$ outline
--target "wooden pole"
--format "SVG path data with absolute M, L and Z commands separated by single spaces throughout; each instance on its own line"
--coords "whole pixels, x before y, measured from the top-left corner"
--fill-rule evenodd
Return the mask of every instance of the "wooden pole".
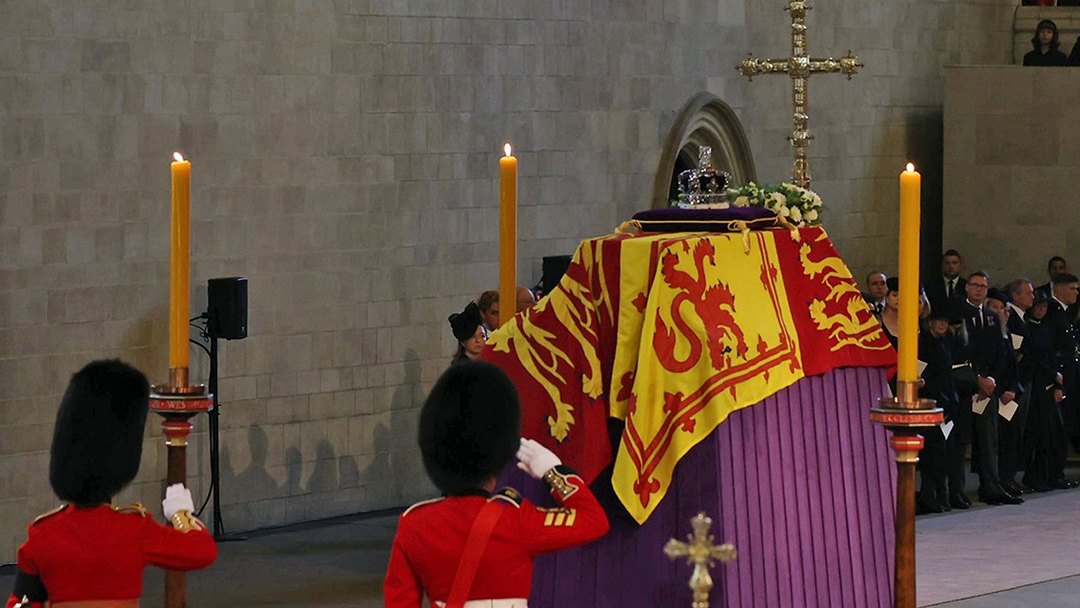
M 914 431 L 895 431 L 890 443 L 896 455 L 898 476 L 895 527 L 895 551 L 894 604 L 895 608 L 916 608 L 915 519 L 916 502 L 915 481 L 915 472 L 919 451 L 923 446 L 923 438 Z
M 918 430 L 940 424 L 943 420 L 943 410 L 937 407 L 933 400 L 918 398 L 918 382 L 897 382 L 897 397 L 883 398 L 870 414 L 871 421 L 883 425 L 893 433 L 889 441 L 889 447 L 893 450 L 898 472 L 895 521 L 895 551 L 894 608 L 916 608 L 915 551 L 915 467 L 924 442 Z
M 171 412 L 163 414 L 165 421 L 161 424 L 166 437 L 167 453 L 167 471 L 166 482 L 167 486 L 175 484 L 186 484 L 186 454 L 187 440 L 193 426 L 188 420 L 195 412 Z M 186 586 L 185 573 L 180 571 L 166 570 L 164 608 L 186 608 Z

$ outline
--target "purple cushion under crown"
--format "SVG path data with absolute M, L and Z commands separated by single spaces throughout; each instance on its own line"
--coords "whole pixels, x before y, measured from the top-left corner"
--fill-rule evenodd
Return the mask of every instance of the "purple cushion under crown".
M 781 226 L 774 211 L 759 207 L 732 207 L 725 209 L 692 209 L 676 207 L 646 210 L 636 213 L 632 218 L 644 232 L 722 232 L 741 231 L 744 225 L 752 229 L 762 229 Z

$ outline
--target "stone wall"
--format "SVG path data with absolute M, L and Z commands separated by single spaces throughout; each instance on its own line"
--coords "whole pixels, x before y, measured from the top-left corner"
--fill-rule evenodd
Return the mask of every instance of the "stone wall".
M 946 201 L 945 225 L 946 241 L 964 253 L 967 270 L 985 269 L 990 275 L 992 284 L 1003 284 L 1017 277 L 1029 277 L 1038 285 L 1047 282 L 1046 263 L 1050 256 L 1060 255 L 1069 260 L 1075 273 L 1080 239 L 1074 232 L 1078 223 L 1072 209 L 1077 200 L 1077 169 L 1080 164 L 1080 130 L 1073 111 L 1075 94 L 1080 88 L 1080 71 L 1067 68 L 1026 68 L 1017 66 L 951 67 L 946 73 L 945 190 Z
M 414 445 L 416 413 L 425 389 L 445 367 L 454 346 L 445 318 L 496 281 L 496 165 L 502 142 L 510 140 L 519 152 L 521 283 L 537 281 L 542 255 L 570 253 L 581 238 L 605 233 L 634 211 L 647 206 L 662 143 L 679 107 L 701 90 L 713 92 L 734 108 L 748 131 L 761 181 L 774 183 L 789 176 L 790 82 L 776 75 L 747 82 L 733 68 L 746 52 L 776 57 L 790 52 L 788 18 L 780 3 L 739 0 L 645 0 L 576 2 L 572 0 L 275 0 L 101 1 L 12 0 L 0 6 L 0 562 L 11 561 L 27 521 L 55 503 L 45 477 L 52 418 L 69 374 L 93 357 L 123 356 L 160 382 L 165 376 L 169 157 L 178 148 L 193 160 L 193 286 L 217 276 L 246 275 L 250 286 L 250 338 L 222 344 L 223 513 L 228 530 L 239 530 L 402 505 L 430 494 Z M 821 0 L 810 14 L 810 49 L 815 56 L 855 51 L 867 66 L 854 80 L 816 75 L 810 84 L 813 182 L 828 204 L 827 226 L 857 272 L 895 263 L 895 180 L 911 146 L 934 148 L 921 124 L 941 114 L 943 64 L 1009 62 L 1013 1 L 1000 0 L 867 3 L 861 0 Z M 151 421 L 142 471 L 122 499 L 158 504 L 165 455 L 156 421 Z M 190 449 L 189 475 L 197 495 L 206 492 L 206 437 L 197 434 Z M 205 379 L 206 361 L 195 349 L 193 374 Z M 192 312 L 205 308 L 205 288 L 192 294 Z

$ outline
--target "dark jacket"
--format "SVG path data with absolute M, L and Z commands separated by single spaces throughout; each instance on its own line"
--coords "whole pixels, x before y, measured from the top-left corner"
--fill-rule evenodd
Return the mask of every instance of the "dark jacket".
M 952 336 L 948 334 L 937 339 L 928 331 L 923 331 L 919 333 L 918 348 L 919 360 L 927 364 L 922 374 L 924 384 L 919 392 L 921 397 L 936 400 L 938 406 L 944 410 L 949 419 L 953 419 L 956 414 L 956 409 L 959 399 L 952 377 L 951 371 L 953 360 L 949 342 Z
M 928 300 L 933 311 L 951 313 L 958 305 L 963 303 L 966 298 L 966 290 L 965 292 L 966 280 L 962 277 L 958 277 L 951 298 L 947 297 L 947 293 L 946 289 L 944 276 L 939 274 L 926 282 L 925 289 Z
M 998 391 L 1014 390 L 1016 386 L 1015 358 L 1011 344 L 1002 331 L 997 315 L 987 308 L 983 307 L 982 322 L 979 321 L 979 309 L 965 302 L 961 312 L 968 338 L 965 350 L 965 358 L 971 363 L 977 375 L 995 378 Z
M 1028 327 L 1024 320 L 1012 307 L 1008 308 L 1009 316 L 1007 322 L 1008 338 L 1011 346 L 1014 336 L 1018 336 L 1021 340 L 1020 348 L 1014 351 L 1016 361 L 1017 381 L 1017 393 L 1029 392 L 1033 373 L 1033 362 L 1030 351 Z
M 1031 40 L 1033 50 L 1024 55 L 1023 66 L 1069 66 L 1069 59 L 1059 49 L 1060 44 L 1056 25 L 1052 20 L 1044 19 L 1038 23 L 1035 33 Z M 1039 40 L 1039 30 L 1048 29 L 1054 32 L 1049 51 L 1045 54 L 1041 52 L 1041 44 Z

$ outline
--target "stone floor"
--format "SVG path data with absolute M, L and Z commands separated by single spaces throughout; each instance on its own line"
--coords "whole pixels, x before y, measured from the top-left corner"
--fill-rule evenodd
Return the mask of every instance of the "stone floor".
M 954 608 L 1080 607 L 1080 489 L 1036 495 L 1020 506 L 989 507 L 978 503 L 969 511 L 919 517 L 917 524 L 918 605 Z M 382 579 L 398 511 L 390 511 L 352 516 L 251 533 L 242 541 L 220 543 L 220 558 L 213 568 L 187 576 L 189 606 L 244 608 L 275 606 L 335 608 L 380 608 Z M 159 606 L 162 602 L 163 577 L 159 570 L 147 569 L 142 606 Z M 0 589 L 6 594 L 13 581 L 12 567 L 0 568 Z
M 963 608 L 1080 607 L 1080 488 L 1026 496 L 1024 505 L 991 507 L 976 502 L 970 511 L 923 516 L 917 519 L 917 595 L 919 605 Z

